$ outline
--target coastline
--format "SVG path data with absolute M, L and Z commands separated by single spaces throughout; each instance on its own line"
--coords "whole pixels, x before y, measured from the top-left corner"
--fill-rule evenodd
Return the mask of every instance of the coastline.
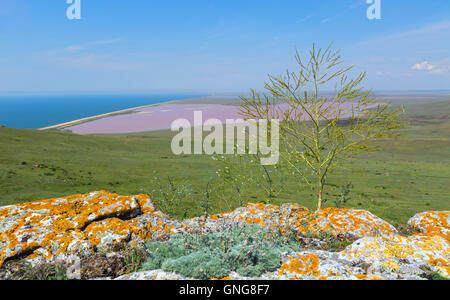
M 136 110 L 167 104 L 179 103 L 183 101 L 195 99 L 196 98 L 190 98 L 186 99 L 180 100 L 175 100 L 158 103 L 141 106 L 126 109 L 107 113 L 93 116 L 75 120 L 50 126 L 45 127 L 37 129 L 41 131 L 46 130 L 62 130 L 66 128 L 101 119 L 108 117 L 124 114 L 129 114 Z

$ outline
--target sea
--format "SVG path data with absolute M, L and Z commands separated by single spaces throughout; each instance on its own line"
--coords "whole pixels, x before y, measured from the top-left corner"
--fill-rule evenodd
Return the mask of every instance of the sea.
M 79 119 L 121 110 L 142 106 L 177 100 L 181 100 L 207 96 L 205 95 L 175 94 L 151 94 L 147 95 L 141 94 L 137 95 L 125 94 L 115 94 L 113 95 L 66 95 L 12 96 L 0 96 L 0 126 L 2 125 L 10 128 L 29 129 L 36 129 L 46 127 Z

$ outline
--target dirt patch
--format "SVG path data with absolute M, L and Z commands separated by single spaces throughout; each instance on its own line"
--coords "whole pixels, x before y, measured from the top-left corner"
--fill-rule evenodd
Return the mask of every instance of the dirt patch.
M 91 256 L 81 259 L 80 264 L 80 270 L 81 280 L 85 280 L 97 278 L 107 278 L 105 277 L 115 278 L 130 273 L 138 271 L 143 263 L 146 259 L 146 253 L 144 247 L 133 247 L 125 243 L 118 243 L 106 253 L 97 253 Z M 49 263 L 39 264 L 33 267 L 32 265 L 21 260 L 13 260 L 4 263 L 0 270 L 0 280 L 65 280 L 72 279 L 68 274 L 68 270 L 72 269 L 73 265 L 66 262 L 54 263 Z
M 85 259 L 83 259 L 81 263 L 81 279 L 83 280 L 95 278 L 109 277 L 114 278 L 118 277 L 126 273 L 126 268 L 124 260 L 122 257 L 116 256 L 108 257 L 100 255 L 95 255 Z
M 397 229 L 400 235 L 407 237 L 411 236 L 415 234 L 421 233 L 421 231 L 411 226 L 407 225 L 408 226 L 397 226 Z
M 348 246 L 355 242 L 358 238 L 350 234 L 337 234 L 339 235 L 323 234 L 318 235 L 316 234 L 304 234 L 299 237 L 299 241 L 306 250 L 319 250 L 331 252 L 339 252 L 344 250 Z
M 0 269 L 0 280 L 63 280 L 67 279 L 67 271 L 68 265 L 64 263 L 56 263 L 54 264 L 50 263 L 40 264 L 33 267 L 29 264 L 22 261 L 9 261 L 3 265 Z

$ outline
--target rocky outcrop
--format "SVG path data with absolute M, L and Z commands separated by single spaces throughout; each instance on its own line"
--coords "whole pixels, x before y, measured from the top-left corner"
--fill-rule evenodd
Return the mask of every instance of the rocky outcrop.
M 299 234 L 309 233 L 319 235 L 324 233 L 336 235 L 350 235 L 357 238 L 367 236 L 384 236 L 398 233 L 396 229 L 387 222 L 366 211 L 360 210 L 329 208 L 319 211 L 310 211 L 305 207 L 295 204 L 286 204 L 280 207 L 276 205 L 256 204 L 249 204 L 247 207 L 239 208 L 232 212 L 228 213 L 210 216 L 207 221 L 207 228 L 212 229 L 219 228 L 224 224 L 236 223 L 247 224 L 257 224 L 271 230 L 278 230 L 285 233 L 290 232 Z M 187 221 L 188 225 L 193 221 Z
M 423 279 L 423 275 L 429 270 L 436 272 L 445 277 L 450 277 L 450 256 L 449 241 L 436 234 L 431 233 L 406 237 L 395 235 L 380 237 L 365 237 L 355 242 L 340 253 L 333 253 L 321 251 L 313 251 L 291 254 L 287 254 L 283 260 L 283 265 L 278 274 L 283 279 L 390 279 Z
M 144 195 L 132 196 L 121 196 L 102 191 L 83 195 L 75 195 L 63 198 L 58 198 L 22 204 L 0 208 L 0 265 L 6 260 L 18 258 L 23 258 L 33 263 L 63 259 L 69 255 L 87 256 L 98 250 L 104 250 L 116 243 L 122 241 L 136 243 L 157 238 L 161 236 L 172 232 L 178 222 L 158 211 L 148 196 Z
M 377 238 L 366 237 L 358 240 L 341 253 L 346 257 L 355 262 L 363 262 L 370 265 L 368 271 L 374 273 L 389 273 L 397 275 L 400 277 L 410 274 L 421 274 L 424 268 L 429 268 L 445 277 L 450 277 L 450 248 L 449 241 L 440 235 L 433 233 L 427 233 L 423 234 L 419 234 L 408 237 L 400 236 L 392 236 Z
M 296 204 L 275 205 L 251 204 L 227 213 L 181 221 L 175 220 L 159 211 L 148 195 L 122 196 L 102 191 L 85 194 L 21 204 L 0 208 L 0 267 L 5 261 L 18 260 L 36 264 L 68 260 L 74 257 L 88 257 L 96 253 L 106 253 L 118 243 L 141 244 L 146 241 L 159 240 L 172 234 L 181 232 L 192 233 L 218 232 L 238 224 L 255 224 L 283 234 L 296 235 L 300 240 L 307 235 L 320 241 L 322 235 L 349 236 L 356 241 L 340 252 L 330 252 L 311 249 L 296 253 L 286 253 L 281 256 L 282 266 L 277 272 L 263 275 L 262 279 L 420 279 L 434 271 L 445 277 L 450 277 L 449 212 L 427 212 L 414 216 L 407 224 L 422 233 L 404 237 L 390 224 L 367 211 L 346 209 L 329 208 L 319 211 L 311 211 L 304 207 Z M 150 272 L 134 273 L 119 279 L 184 279 L 178 275 L 156 270 Z M 245 279 L 234 274 L 230 274 L 230 279 Z
M 408 221 L 408 225 L 413 228 L 423 233 L 429 233 L 433 232 L 442 234 L 450 241 L 450 211 L 437 212 L 435 211 L 426 212 L 417 214 Z

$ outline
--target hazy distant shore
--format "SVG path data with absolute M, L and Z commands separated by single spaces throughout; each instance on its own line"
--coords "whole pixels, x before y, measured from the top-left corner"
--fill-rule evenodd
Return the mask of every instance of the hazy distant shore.
M 78 134 L 119 134 L 156 131 L 171 128 L 174 121 L 182 119 L 185 120 L 192 126 L 197 122 L 203 123 L 207 120 L 215 124 L 224 124 L 231 121 L 241 123 L 243 118 L 240 113 L 240 106 L 234 105 L 227 105 L 214 103 L 200 104 L 191 104 L 182 102 L 176 103 L 171 102 L 137 109 L 129 113 L 118 114 L 71 126 L 65 129 Z M 352 114 L 354 103 L 347 102 L 339 105 L 344 118 Z M 288 111 L 289 105 L 284 103 L 273 106 L 274 111 Z M 201 112 L 200 120 L 195 118 L 195 112 Z M 306 113 L 301 120 L 308 120 Z
M 239 98 L 229 96 L 223 97 L 205 96 L 207 97 L 190 98 L 179 100 L 175 100 L 145 105 L 79 119 L 42 128 L 39 130 L 66 130 L 81 134 L 115 134 L 141 132 L 162 130 L 170 128 L 172 122 L 176 119 L 183 118 L 192 121 L 193 110 L 198 110 L 203 111 L 205 119 L 215 118 L 224 122 L 226 118 L 231 119 L 237 119 L 242 117 L 239 114 Z M 400 105 L 414 103 L 426 103 L 440 101 L 444 98 L 449 98 L 444 95 L 406 95 L 393 94 L 389 95 L 379 95 L 380 99 Z
M 92 121 L 117 115 L 124 114 L 132 113 L 134 111 L 145 108 L 160 105 L 166 103 L 176 102 L 180 100 L 175 100 L 177 101 L 171 101 L 162 103 L 146 105 L 117 111 L 112 112 L 94 116 L 84 118 L 67 122 L 46 127 L 37 129 L 40 130 L 63 129 L 69 127 Z
M 50 126 L 39 128 L 39 130 L 59 130 L 70 129 L 72 127 L 80 125 L 85 123 L 92 122 L 97 120 L 111 117 L 121 115 L 131 114 L 137 111 L 148 108 L 162 105 L 173 104 L 187 105 L 188 104 L 214 104 L 227 105 L 238 104 L 238 97 L 203 97 L 169 101 L 158 103 L 135 107 L 131 108 L 88 117 L 75 120 Z

